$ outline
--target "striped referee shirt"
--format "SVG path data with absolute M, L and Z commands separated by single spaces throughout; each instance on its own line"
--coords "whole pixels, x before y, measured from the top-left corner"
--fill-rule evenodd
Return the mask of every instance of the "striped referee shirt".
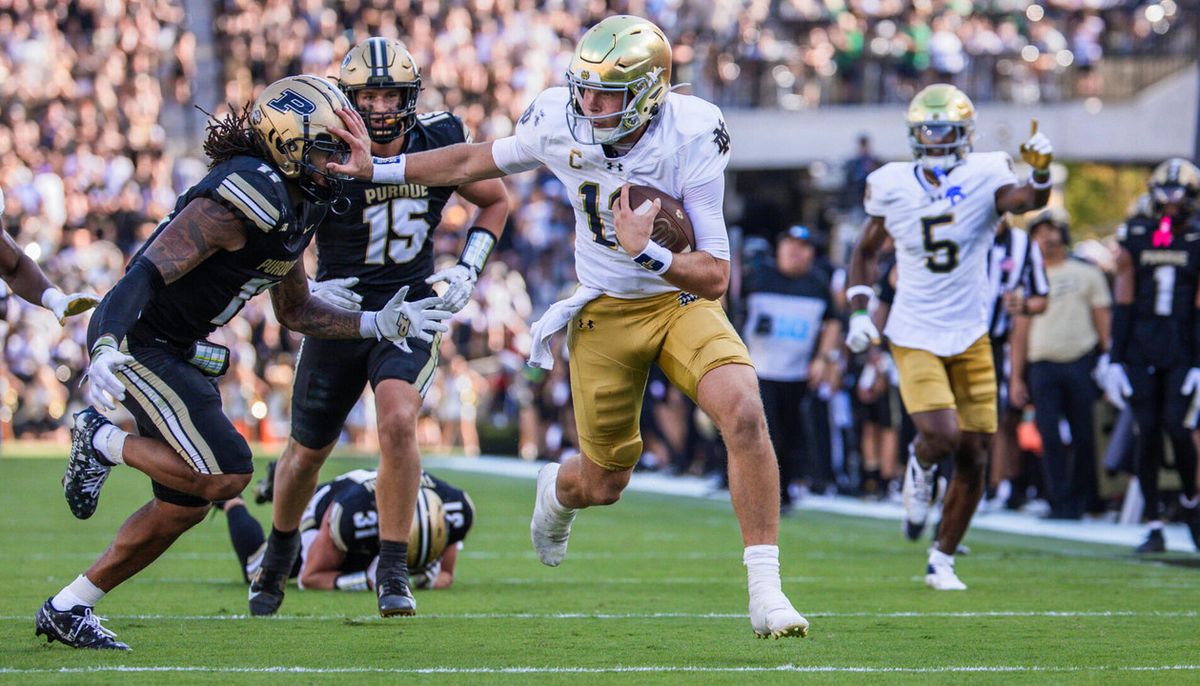
M 1012 327 L 1012 319 L 1003 305 L 1003 294 L 1022 288 L 1026 298 L 1049 295 L 1049 286 L 1041 253 L 1036 243 L 1030 240 L 1027 233 L 1020 229 L 1010 227 L 996 236 L 990 255 L 989 268 L 989 277 L 994 296 L 990 326 L 990 335 L 994 341 L 1006 341 Z

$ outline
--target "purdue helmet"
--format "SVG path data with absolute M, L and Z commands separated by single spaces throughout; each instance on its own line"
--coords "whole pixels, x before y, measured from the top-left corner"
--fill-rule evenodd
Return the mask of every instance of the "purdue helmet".
M 948 84 L 934 84 L 920 91 L 911 102 L 907 114 L 908 137 L 915 158 L 928 170 L 948 172 L 963 161 L 972 148 L 975 125 L 975 109 L 970 99 L 960 89 Z
M 1171 158 L 1158 165 L 1152 173 L 1148 181 L 1149 194 L 1155 211 L 1162 213 L 1166 205 L 1176 205 L 1185 213 L 1191 213 L 1200 194 L 1200 170 L 1191 162 L 1183 158 Z
M 416 124 L 416 109 L 421 86 L 420 72 L 412 56 L 401 41 L 388 38 L 374 37 L 361 42 L 346 54 L 340 66 L 339 86 L 363 118 L 372 141 L 379 143 L 387 143 L 407 133 Z M 399 109 L 385 112 L 374 112 L 360 108 L 356 96 L 357 91 L 374 88 L 397 89 L 400 93 Z
M 282 78 L 263 90 L 252 106 L 250 122 L 270 160 L 284 177 L 296 182 L 309 199 L 319 204 L 340 204 L 342 184 L 342 178 L 327 171 L 324 164 L 329 161 L 344 161 L 349 156 L 349 146 L 328 129 L 344 125 L 336 111 L 351 106 L 346 98 L 332 83 L 320 77 L 309 75 Z
M 422 487 L 418 495 L 416 506 L 409 537 L 407 563 L 409 569 L 421 568 L 439 559 L 447 546 L 449 533 L 446 521 L 444 504 L 441 498 L 433 488 Z
M 566 74 L 571 96 L 566 108 L 567 123 L 575 140 L 582 144 L 602 144 L 615 142 L 648 122 L 658 113 L 670 90 L 672 59 L 670 44 L 661 29 L 648 20 L 628 15 L 617 15 L 604 20 L 587 31 L 577 45 Z M 614 114 L 588 116 L 582 110 L 583 89 L 624 93 L 622 109 Z M 599 121 L 620 117 L 616 127 L 600 127 Z

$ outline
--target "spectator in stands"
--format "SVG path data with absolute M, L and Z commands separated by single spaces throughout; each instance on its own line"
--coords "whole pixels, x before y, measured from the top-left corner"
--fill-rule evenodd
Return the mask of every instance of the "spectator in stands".
M 747 274 L 743 285 L 747 311 L 743 335 L 758 374 L 769 428 L 780 466 L 781 502 L 785 510 L 791 508 L 790 483 L 806 475 L 811 485 L 828 484 L 833 476 L 827 457 L 815 449 L 815 423 L 823 421 L 826 432 L 829 419 L 812 417 L 808 394 L 833 383 L 841 363 L 840 348 L 841 324 L 833 307 L 828 274 L 813 268 L 816 254 L 809 228 L 797 224 L 777 238 L 775 265 Z M 809 469 L 802 472 L 803 461 L 807 462 Z
M 1098 394 L 1092 376 L 1097 360 L 1096 350 L 1107 350 L 1109 343 L 1111 295 L 1103 273 L 1093 264 L 1071 257 L 1067 218 L 1059 211 L 1047 211 L 1037 216 L 1030 224 L 1030 234 L 1042 251 L 1050 287 L 1049 302 L 1045 313 L 1033 317 L 1030 326 L 1028 353 L 1031 400 L 1035 407 L 1035 420 L 1042 439 L 1046 492 L 1052 518 L 1077 519 L 1096 504 L 1097 497 L 1093 407 Z M 1070 453 L 1065 445 L 1061 425 L 1064 420 L 1069 433 Z

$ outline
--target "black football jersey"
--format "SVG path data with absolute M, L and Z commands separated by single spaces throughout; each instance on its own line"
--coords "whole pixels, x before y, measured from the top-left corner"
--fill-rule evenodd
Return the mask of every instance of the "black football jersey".
M 1127 355 L 1129 363 L 1166 368 L 1190 366 L 1193 358 L 1193 325 L 1197 284 L 1200 274 L 1200 221 L 1194 219 L 1181 230 L 1176 229 L 1168 236 L 1155 237 L 1159 221 L 1146 217 L 1138 216 L 1130 219 L 1119 231 L 1120 244 L 1131 256 L 1135 271 L 1135 297 L 1132 309 L 1133 330 Z
M 335 545 L 347 554 L 341 569 L 346 572 L 364 571 L 379 552 L 378 514 L 375 497 L 376 471 L 355 470 L 319 487 L 301 524 L 301 531 L 318 528 L 327 511 L 329 512 L 330 532 Z M 473 505 L 465 492 L 430 474 L 422 471 L 422 489 L 432 490 L 441 498 L 447 529 L 447 547 L 464 540 L 473 523 L 474 512 Z M 417 516 L 428 516 L 418 501 Z M 420 541 L 409 541 L 410 548 L 421 545 Z M 422 560 L 418 567 L 434 561 Z M 419 531 L 428 527 L 420 522 Z
M 274 168 L 259 158 L 238 156 L 215 166 L 202 180 L 180 196 L 172 213 L 166 217 L 138 253 L 144 252 L 183 208 L 194 199 L 203 197 L 218 202 L 227 208 L 245 225 L 246 243 L 239 251 L 217 251 L 181 278 L 156 292 L 144 308 L 132 332 L 184 346 L 204 337 L 233 318 L 252 297 L 278 283 L 304 251 L 326 209 L 305 201 L 293 205 L 286 183 Z
M 353 289 L 364 297 L 363 309 L 377 309 L 383 306 L 401 286 L 410 285 L 409 299 L 432 295 L 432 288 L 423 281 L 433 273 L 434 260 L 431 236 L 455 187 L 430 187 L 414 184 L 377 184 L 349 180 L 344 186 L 350 202 L 349 210 L 339 215 L 330 213 L 317 230 L 318 263 L 317 280 L 357 277 L 360 283 Z M 413 153 L 466 142 L 468 138 L 461 120 L 449 113 L 435 112 L 418 116 L 417 123 L 407 134 L 403 153 Z

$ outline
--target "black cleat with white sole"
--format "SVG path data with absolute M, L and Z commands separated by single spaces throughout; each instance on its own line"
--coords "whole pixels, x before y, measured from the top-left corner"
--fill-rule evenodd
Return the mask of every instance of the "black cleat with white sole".
M 263 554 L 261 566 L 253 578 L 249 591 L 249 610 L 253 616 L 268 616 L 276 614 L 284 599 L 285 587 L 296 560 L 300 553 L 301 541 L 299 532 L 287 537 L 277 537 L 273 532 L 268 538 L 266 550 Z
M 378 581 L 378 606 L 381 617 L 416 616 L 416 602 L 409 588 L 409 581 L 406 568 L 402 572 L 392 571 L 385 575 L 383 570 L 380 570 L 380 577 Z
M 102 618 L 95 615 L 90 607 L 78 605 L 67 611 L 60 611 L 53 607 L 49 598 L 37 613 L 35 625 L 35 636 L 46 636 L 48 644 L 57 641 L 74 648 L 116 650 L 132 650 L 127 644 L 116 640 L 116 634 L 101 624 Z

